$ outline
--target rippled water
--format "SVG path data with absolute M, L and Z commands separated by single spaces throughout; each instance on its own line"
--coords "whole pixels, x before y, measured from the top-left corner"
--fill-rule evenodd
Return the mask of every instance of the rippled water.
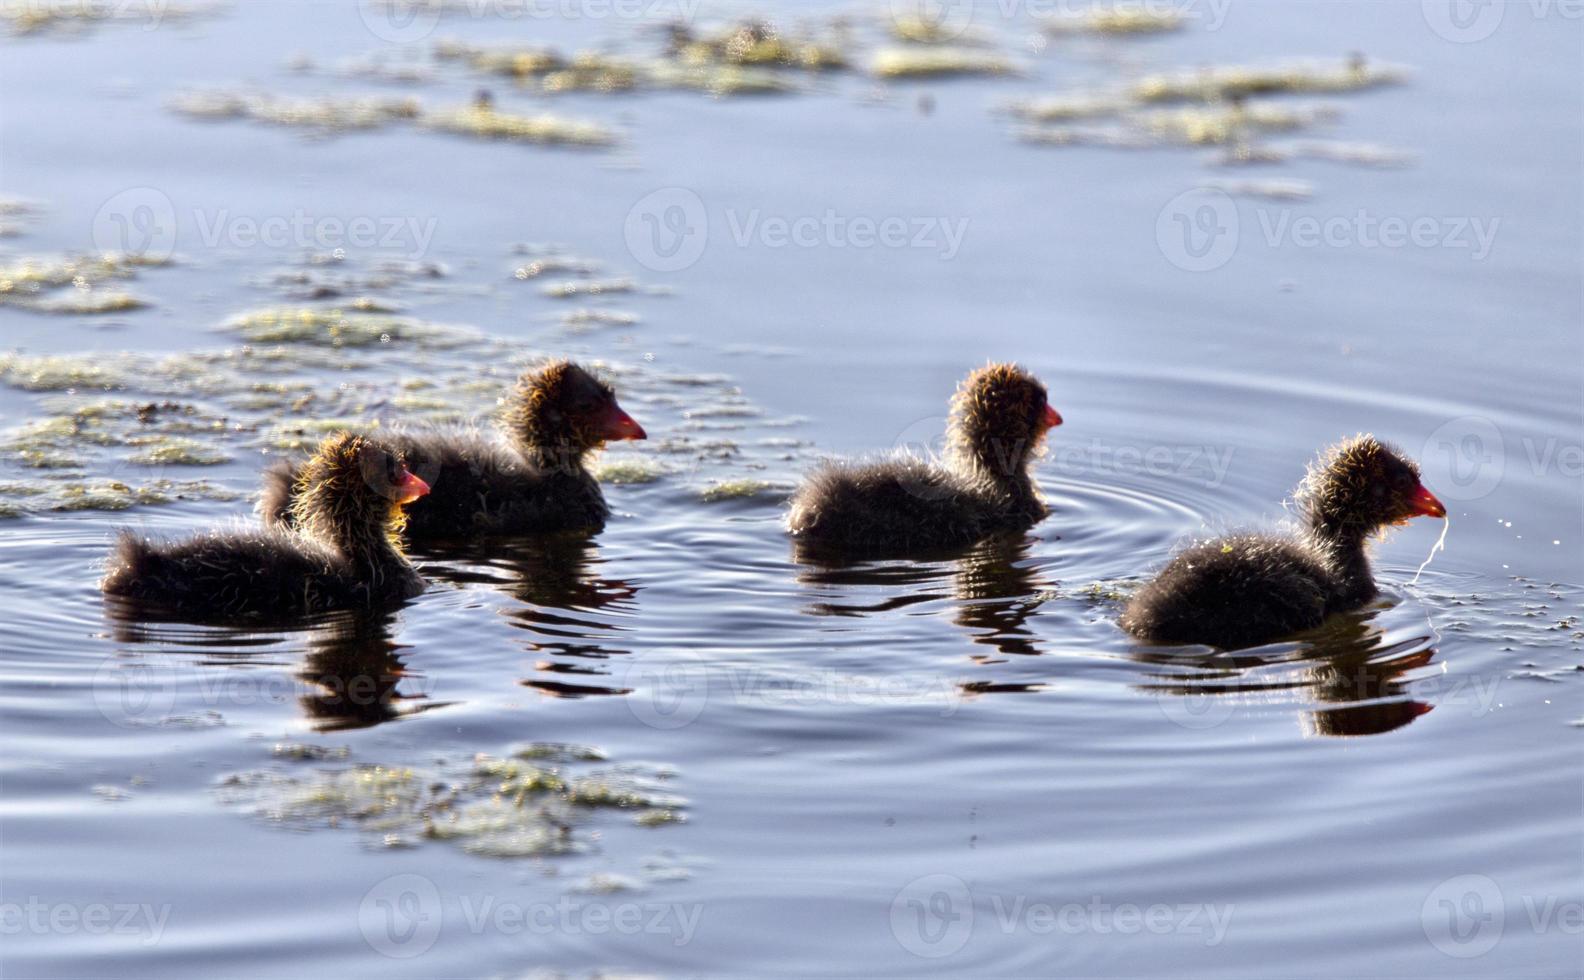
M 713 99 L 695 92 L 537 96 L 439 64 L 431 81 L 395 84 L 337 70 L 341 60 L 391 52 L 352 3 L 244 4 L 147 30 L 136 20 L 0 40 L 0 197 L 28 200 L 0 261 L 88 252 L 163 197 L 176 217 L 173 263 L 87 289 L 130 291 L 148 308 L 98 315 L 43 314 L 0 302 L 1 504 L 20 514 L 0 522 L 0 905 L 6 975 L 262 975 L 339 969 L 410 976 L 528 973 L 1576 976 L 1584 966 L 1579 847 L 1583 581 L 1580 22 L 1557 10 L 1515 6 L 1460 33 L 1421 4 L 1250 4 L 1188 10 L 1186 29 L 1154 39 L 1058 39 L 1034 50 L 1029 10 L 982 4 L 973 24 L 1025 68 L 1023 76 L 883 84 L 848 73 L 811 78 L 791 96 Z M 418 552 L 432 589 L 393 615 L 250 632 L 128 620 L 101 602 L 94 581 L 115 527 L 173 533 L 247 518 L 261 460 L 316 437 L 318 421 L 483 420 L 520 366 L 547 352 L 601 362 L 651 439 L 604 457 L 613 518 L 603 535 Z M 1114 626 L 1122 595 L 1184 541 L 1230 527 L 1271 524 L 1316 448 L 1360 429 L 1401 442 L 1452 512 L 1446 550 L 1410 585 L 1441 527 L 1421 520 L 1379 545 L 1380 602 L 1301 638 L 1239 653 L 1140 646 Z M 830 567 L 799 561 L 778 527 L 783 494 L 818 456 L 938 443 L 947 395 L 965 370 L 991 357 L 1017 358 L 1043 377 L 1066 420 L 1037 471 L 1055 514 L 1030 534 L 943 560 Z M 1109 85 L 1156 70 L 1351 53 L 1410 71 L 1405 85 L 1315 99 L 1341 111 L 1316 137 L 1410 153 L 1395 168 L 1316 160 L 1217 168 L 1211 149 L 1032 146 L 1002 109 L 1013 99 Z M 622 139 L 609 151 L 518 146 L 394 128 L 321 137 L 245 121 L 197 122 L 170 110 L 175 95 L 215 88 L 465 102 L 482 83 L 511 111 L 543 109 L 604 123 Z M 964 230 L 957 250 L 736 241 L 747 220 L 939 218 Z M 516 18 L 444 16 L 431 37 L 652 51 L 649 27 L 619 18 Z M 1237 249 L 1203 273 L 1181 249 L 1178 196 L 1210 180 L 1307 180 L 1306 201 L 1233 193 Z M 433 234 L 334 256 L 334 241 L 249 245 L 234 221 L 306 215 L 415 222 Z M 319 330 L 249 341 L 248 310 L 342 307 L 360 295 L 399 310 L 358 342 L 325 347 Z M 1272 227 L 1304 216 L 1343 222 L 1436 219 L 1434 245 L 1310 244 Z M 650 239 L 679 189 L 696 195 L 708 228 L 697 262 L 667 271 Z M 698 22 L 755 9 L 788 22 L 846 12 L 860 61 L 880 43 L 876 7 L 766 4 L 711 8 Z M 514 751 L 575 789 L 513 798 L 498 773 Z M 131 461 L 178 438 L 228 460 L 207 467 Z M 542 283 L 623 278 L 633 290 L 555 299 Z M 1454 240 L 1461 219 L 1496 228 L 1485 255 Z M 631 315 L 608 325 L 564 321 L 577 308 Z M 534 277 L 534 260 L 572 266 Z

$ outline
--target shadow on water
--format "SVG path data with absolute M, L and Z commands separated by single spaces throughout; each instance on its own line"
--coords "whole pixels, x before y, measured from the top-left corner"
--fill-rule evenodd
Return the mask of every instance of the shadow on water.
M 1243 706 L 1301 704 L 1300 724 L 1308 735 L 1339 737 L 1380 734 L 1404 727 L 1435 707 L 1413 695 L 1409 684 L 1426 676 L 1437 654 L 1437 637 L 1428 622 L 1422 629 L 1389 629 L 1374 621 L 1382 606 L 1336 616 L 1324 625 L 1285 642 L 1231 652 L 1184 653 L 1157 648 L 1132 650 L 1130 658 L 1156 669 L 1136 688 L 1153 696 L 1178 697 L 1198 704 L 1185 710 L 1208 725 Z
M 554 679 L 528 678 L 519 683 L 549 696 L 570 698 L 628 694 L 631 690 L 584 679 L 609 675 L 606 660 L 629 653 L 620 636 L 633 628 L 616 620 L 636 614 L 638 586 L 599 574 L 603 564 L 592 536 L 584 534 L 557 534 L 506 539 L 491 544 L 489 557 L 481 557 L 476 544 L 427 544 L 419 557 L 446 564 L 426 564 L 424 570 L 433 579 L 460 585 L 483 585 L 511 597 L 519 604 L 503 611 L 510 625 L 531 634 L 524 647 L 536 657 L 535 670 L 554 675 Z

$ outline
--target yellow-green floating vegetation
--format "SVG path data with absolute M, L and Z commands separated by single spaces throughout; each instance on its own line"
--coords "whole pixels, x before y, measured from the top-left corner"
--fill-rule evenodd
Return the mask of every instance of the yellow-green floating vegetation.
M 471 331 L 424 322 L 412 318 L 320 307 L 274 307 L 251 311 L 237 316 L 226 325 L 227 329 L 254 343 L 308 344 L 338 348 L 357 348 L 396 344 L 412 344 L 427 348 L 455 347 L 472 339 Z
M 545 295 L 555 298 L 568 298 L 580 296 L 595 296 L 618 293 L 630 293 L 637 290 L 637 283 L 629 277 L 599 280 L 570 280 L 547 284 L 541 289 Z
M 630 810 L 638 820 L 654 812 L 674 815 L 651 824 L 676 823 L 687 802 L 675 795 L 656 791 L 655 784 L 669 774 L 619 766 L 579 775 L 571 768 L 604 759 L 603 752 L 576 746 L 546 746 L 543 755 L 530 748 L 502 758 L 481 754 L 467 767 L 441 763 L 430 769 L 373 765 L 290 773 L 264 769 L 223 778 L 217 790 L 223 802 L 245 807 L 265 820 L 293 827 L 353 827 L 377 838 L 384 846 L 417 846 L 426 841 L 446 842 L 474 854 L 510 858 L 585 852 L 594 849 L 602 810 Z
M 534 143 L 580 146 L 605 146 L 615 143 L 615 134 L 600 124 L 548 114 L 521 115 L 499 110 L 487 102 L 428 110 L 415 99 L 323 97 L 308 99 L 290 98 L 260 93 L 209 92 L 180 95 L 170 103 L 174 111 L 194 118 L 214 120 L 246 120 L 301 129 L 323 135 L 341 132 L 376 129 L 392 124 L 415 124 L 427 130 L 482 138 Z
M 421 125 L 432 130 L 487 139 L 570 146 L 601 147 L 614 144 L 617 140 L 611 131 L 600 124 L 568 118 L 552 114 L 521 115 L 497 110 L 493 106 L 478 103 L 424 114 L 420 119 Z
M 27 35 L 47 33 L 82 32 L 101 25 L 115 23 L 140 26 L 145 30 L 151 30 L 166 22 L 185 20 L 212 13 L 220 8 L 218 4 L 176 3 L 165 0 L 155 3 L 109 2 L 105 0 L 0 0 L 0 20 L 13 35 Z
M 11 386 L 31 391 L 59 391 L 79 389 L 112 390 L 125 386 L 126 376 L 115 367 L 92 357 L 65 355 L 29 355 L 18 353 L 0 353 L 0 380 Z
M 762 20 L 747 20 L 711 30 L 697 31 L 679 22 L 670 26 L 668 55 L 681 65 L 701 66 L 714 64 L 798 69 L 808 71 L 838 70 L 848 67 L 849 59 L 840 44 L 806 35 L 785 33 L 774 23 Z
M 1197 145 L 1211 145 L 1237 142 L 1254 133 L 1295 131 L 1337 119 L 1339 113 L 1335 108 L 1322 106 L 1289 106 L 1272 102 L 1256 103 L 1251 102 L 1221 106 L 1185 107 L 1144 111 L 1131 118 L 1132 123 L 1162 140 Z
M 136 465 L 153 466 L 212 466 L 227 463 L 232 459 L 228 454 L 192 438 L 160 436 L 137 444 L 140 448 L 128 458 L 128 462 Z
M 1172 10 L 1155 11 L 1139 7 L 1114 6 L 1093 8 L 1088 11 L 1044 19 L 1041 26 L 1046 33 L 1054 35 L 1089 34 L 1116 36 L 1138 36 L 1167 33 L 1181 29 L 1183 22 L 1180 14 Z
M 874 55 L 870 67 L 871 74 L 883 79 L 937 78 L 970 75 L 1006 75 L 1017 74 L 1021 71 L 1013 61 L 996 53 L 967 47 L 899 47 L 883 49 Z
M 623 311 L 583 308 L 565 312 L 560 318 L 560 324 L 569 332 L 575 334 L 587 333 L 601 328 L 628 327 L 637 325 L 640 321 L 640 317 L 634 313 Z
M 291 98 L 261 93 L 237 93 L 220 91 L 182 94 L 172 100 L 171 107 L 178 113 L 199 119 L 220 120 L 242 119 L 282 126 L 329 131 L 362 130 L 379 128 L 396 121 L 415 119 L 422 111 L 417 101 L 410 98 L 349 98 L 345 97 Z
M 653 462 L 639 458 L 627 457 L 616 459 L 599 459 L 591 467 L 594 476 L 601 483 L 617 485 L 635 485 L 655 482 L 663 478 L 666 472 L 664 468 Z
M 699 498 L 706 503 L 762 498 L 782 499 L 794 489 L 790 484 L 759 479 L 749 479 L 745 478 L 718 482 L 705 487 L 699 494 Z
M 1294 94 L 1341 94 L 1401 83 L 1406 80 L 1406 71 L 1396 67 L 1371 65 L 1363 57 L 1355 56 L 1343 65 L 1308 62 L 1269 66 L 1211 66 L 1196 70 L 1147 76 L 1133 86 L 1132 95 L 1141 102 L 1212 101 L 1263 95 Z
M 526 280 L 552 274 L 587 276 L 597 273 L 601 268 L 599 263 L 593 261 L 558 255 L 548 255 L 531 260 L 516 268 L 513 273 L 515 279 Z
M 125 292 L 101 288 L 107 283 L 134 278 L 138 269 L 165 265 L 167 260 L 126 253 L 110 253 L 98 256 L 24 257 L 0 265 L 0 306 L 9 306 L 40 313 L 97 314 L 138 309 L 148 305 L 146 301 Z

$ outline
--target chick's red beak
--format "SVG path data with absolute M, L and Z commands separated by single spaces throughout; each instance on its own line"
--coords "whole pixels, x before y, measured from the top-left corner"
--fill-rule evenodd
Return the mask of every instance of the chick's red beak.
M 397 496 L 397 501 L 402 504 L 410 503 L 430 493 L 432 488 L 423 480 L 408 470 L 403 469 L 394 486 Z
M 648 437 L 640 424 L 623 410 L 615 401 L 611 401 L 607 408 L 603 411 L 600 421 L 600 434 L 606 441 L 644 440 Z
M 1445 518 L 1447 513 L 1444 506 L 1433 493 L 1420 484 L 1416 489 L 1410 503 L 1410 512 L 1412 516 L 1425 516 L 1437 518 Z
M 1047 404 L 1040 423 L 1043 431 L 1063 424 L 1062 416 L 1051 406 Z

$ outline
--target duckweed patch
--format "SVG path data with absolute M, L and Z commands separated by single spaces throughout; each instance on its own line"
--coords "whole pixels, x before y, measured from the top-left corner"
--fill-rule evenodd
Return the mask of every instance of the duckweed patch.
M 1179 30 L 1183 25 L 1181 16 L 1175 11 L 1120 7 L 1102 7 L 1067 16 L 1049 18 L 1042 25 L 1045 32 L 1052 35 L 1091 34 L 1114 36 L 1137 36 L 1167 33 Z
M 786 496 L 793 488 L 788 485 L 764 480 L 752 479 L 739 479 L 717 482 L 701 490 L 699 497 L 703 502 L 712 503 L 727 501 Z
M 104 288 L 108 283 L 135 278 L 139 269 L 164 265 L 166 260 L 131 254 L 114 253 L 95 257 L 85 256 L 57 258 L 25 257 L 0 267 L 0 305 L 46 314 L 76 314 L 91 315 L 135 310 L 149 305 L 147 301 L 123 291 Z
M 331 96 L 309 99 L 291 98 L 267 94 L 218 91 L 183 94 L 170 101 L 170 109 L 189 118 L 212 121 L 243 120 L 298 129 L 317 135 L 376 130 L 395 124 L 414 124 L 425 130 L 492 139 L 534 143 L 597 147 L 615 143 L 613 133 L 596 123 L 546 114 L 527 116 L 500 111 L 488 102 L 429 110 L 414 98 L 343 97 Z
M 1404 83 L 1407 77 L 1405 70 L 1389 66 L 1373 66 L 1358 57 L 1343 65 L 1307 62 L 1272 66 L 1218 66 L 1197 70 L 1147 76 L 1133 86 L 1132 96 L 1142 102 L 1198 101 L 1207 102 L 1264 95 L 1349 93 Z
M 596 296 L 620 293 L 631 293 L 637 290 L 636 282 L 627 278 L 598 280 L 570 280 L 547 284 L 541 288 L 545 296 L 562 299 L 583 296 Z
M 236 317 L 226 327 L 251 342 L 269 343 L 308 344 L 338 348 L 347 347 L 357 348 L 398 343 L 410 343 L 429 348 L 456 346 L 467 340 L 464 331 L 403 317 L 333 308 L 299 307 L 277 307 L 252 311 Z
M 883 49 L 875 54 L 870 66 L 870 73 L 879 78 L 890 80 L 932 78 L 977 75 L 1011 75 L 1020 73 L 1019 67 L 1009 59 L 989 51 L 966 47 L 912 47 Z
M 603 147 L 613 145 L 616 141 L 614 134 L 602 125 L 545 113 L 529 116 L 504 112 L 487 105 L 471 105 L 425 114 L 420 121 L 422 126 L 436 131 L 479 138 L 531 143 L 581 147 Z
M 698 31 L 679 23 L 671 27 L 667 54 L 679 64 L 692 66 L 725 65 L 785 68 L 819 72 L 848 68 L 848 57 L 837 42 L 818 39 L 809 35 L 786 33 L 776 24 L 762 20 L 745 20 L 712 30 Z
M 637 819 L 654 812 L 678 814 L 687 807 L 684 800 L 655 788 L 668 774 L 627 766 L 580 774 L 571 769 L 603 760 L 603 753 L 588 747 L 549 743 L 521 748 L 505 758 L 479 754 L 470 765 L 458 766 L 441 761 L 427 768 L 358 765 L 343 769 L 321 769 L 305 774 L 263 769 L 224 777 L 216 789 L 223 802 L 248 809 L 263 820 L 291 827 L 352 827 L 364 832 L 381 847 L 418 846 L 426 842 L 444 842 L 481 856 L 509 858 L 586 852 L 595 848 L 601 811 L 613 808 L 634 811 Z M 323 761 L 316 753 L 304 757 L 288 752 L 284 757 L 302 761 Z M 653 825 L 678 821 L 668 817 Z
M 656 464 L 640 459 L 628 458 L 624 459 L 598 461 L 590 468 L 598 482 L 615 485 L 635 485 L 652 483 L 664 478 L 665 470 Z
M 128 457 L 128 462 L 136 465 L 151 466 L 175 465 L 180 466 L 212 466 L 231 462 L 231 457 L 225 453 L 198 441 L 186 438 L 162 438 L 152 444 L 147 445 Z

